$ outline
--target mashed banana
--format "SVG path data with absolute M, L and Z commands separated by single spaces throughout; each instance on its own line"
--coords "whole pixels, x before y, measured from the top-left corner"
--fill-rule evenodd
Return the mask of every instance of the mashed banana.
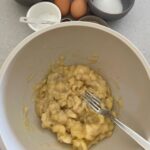
M 82 96 L 86 90 L 91 91 L 98 97 L 102 100 L 104 107 L 112 111 L 113 103 L 113 99 L 109 88 L 105 80 L 97 73 L 88 67 L 83 65 L 72 65 L 70 66 L 61 65 L 53 67 L 45 79 L 41 82 L 36 91 L 37 92 L 36 101 L 36 105 L 35 103 L 37 113 L 41 120 L 42 128 L 46 128 L 49 129 L 56 134 L 59 141 L 67 144 L 71 144 L 74 150 L 87 150 L 90 146 L 107 137 L 111 136 L 114 128 L 114 125 L 110 119 L 103 116 L 99 115 L 94 112 L 88 107 L 86 103 L 82 98 Z

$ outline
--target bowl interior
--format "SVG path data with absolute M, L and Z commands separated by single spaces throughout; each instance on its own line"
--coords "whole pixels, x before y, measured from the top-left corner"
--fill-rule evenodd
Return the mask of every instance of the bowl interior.
M 39 150 L 49 150 L 50 146 L 54 150 L 63 150 L 70 149 L 70 147 L 63 144 L 58 143 L 55 136 L 48 130 L 41 129 L 39 120 L 36 115 L 34 110 L 33 93 L 33 88 L 46 74 L 51 64 L 57 60 L 59 56 L 64 56 L 66 59 L 66 64 L 86 64 L 90 66 L 101 73 L 108 82 L 116 98 L 121 98 L 123 101 L 123 107 L 121 108 L 120 119 L 147 139 L 150 135 L 150 117 L 147 117 L 150 112 L 149 105 L 150 107 L 150 83 L 148 75 L 142 63 L 132 50 L 136 49 L 127 41 L 123 37 L 120 41 L 121 36 L 110 29 L 91 23 L 64 23 L 41 33 L 36 33 L 21 43 L 11 55 L 5 64 L 1 77 L 0 89 L 0 112 L 2 116 L 0 119 L 3 123 L 0 125 L 2 130 L 2 137 L 8 149 L 12 149 L 15 144 L 15 150 L 21 150 L 25 149 L 32 150 L 34 149 Z M 101 142 L 92 148 L 96 150 L 102 149 L 105 150 L 114 150 L 118 149 L 125 150 L 142 150 L 139 146 L 117 127 L 116 128 L 112 137 Z M 93 57 L 97 57 L 97 64 L 91 64 L 88 60 Z M 29 110 L 26 118 L 23 110 L 24 106 L 28 106 Z M 7 63 L 10 61 L 11 59 L 11 63 Z

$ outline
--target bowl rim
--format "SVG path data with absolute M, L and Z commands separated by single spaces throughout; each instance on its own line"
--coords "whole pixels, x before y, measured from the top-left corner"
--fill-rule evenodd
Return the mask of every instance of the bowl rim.
M 116 31 L 113 30 L 107 27 L 97 24 L 89 22 L 76 21 L 72 21 L 70 22 L 65 22 L 51 26 L 49 27 L 33 33 L 27 37 L 15 47 L 9 55 L 4 62 L 0 71 L 0 86 L 2 86 L 2 82 L 5 75 L 8 67 L 19 51 L 21 51 L 24 46 L 32 40 L 38 36 L 52 30 L 67 27 L 74 26 L 87 27 L 95 29 L 98 29 L 108 33 L 117 38 L 126 44 L 137 57 L 143 66 L 146 72 L 149 79 L 150 81 L 150 67 L 147 61 L 141 52 L 131 42 L 125 37 Z M 0 124 L 0 135 L 4 144 L 6 148 L 6 149 L 17 150 L 25 150 L 25 149 L 17 139 L 13 133 L 10 126 L 9 126 L 6 114 L 5 115 L 5 111 L 3 99 L 1 99 L 2 91 L 1 89 L 0 94 L 0 112 L 1 116 L 0 118 L 0 122 L 4 122 Z M 15 143 L 15 148 L 13 148 L 14 146 Z M 12 140 L 7 140 L 10 139 Z

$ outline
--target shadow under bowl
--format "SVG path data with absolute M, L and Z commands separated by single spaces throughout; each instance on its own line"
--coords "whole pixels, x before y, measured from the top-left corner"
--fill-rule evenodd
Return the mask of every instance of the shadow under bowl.
M 97 23 L 104 26 L 108 27 L 108 25 L 106 21 L 105 22 L 102 18 L 92 15 L 89 15 L 85 16 L 79 19 L 81 21 L 85 21 L 90 22 Z

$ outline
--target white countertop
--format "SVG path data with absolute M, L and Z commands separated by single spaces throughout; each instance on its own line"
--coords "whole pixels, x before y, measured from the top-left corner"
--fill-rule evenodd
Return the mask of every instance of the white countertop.
M 110 27 L 124 35 L 136 45 L 144 55 L 150 64 L 150 0 L 136 0 L 135 4 L 133 8 L 129 13 L 129 14 L 120 20 L 113 22 L 109 23 Z M 25 16 L 26 12 L 28 8 L 24 7 L 17 3 L 13 0 L 0 0 L 0 66 L 4 61 L 5 59 L 14 47 L 22 40 L 27 36 L 32 33 L 31 28 L 30 30 L 26 24 L 22 24 L 18 21 L 20 16 Z M 1 150 L 3 150 L 2 147 Z M 0 144 L 1 146 L 1 141 Z

